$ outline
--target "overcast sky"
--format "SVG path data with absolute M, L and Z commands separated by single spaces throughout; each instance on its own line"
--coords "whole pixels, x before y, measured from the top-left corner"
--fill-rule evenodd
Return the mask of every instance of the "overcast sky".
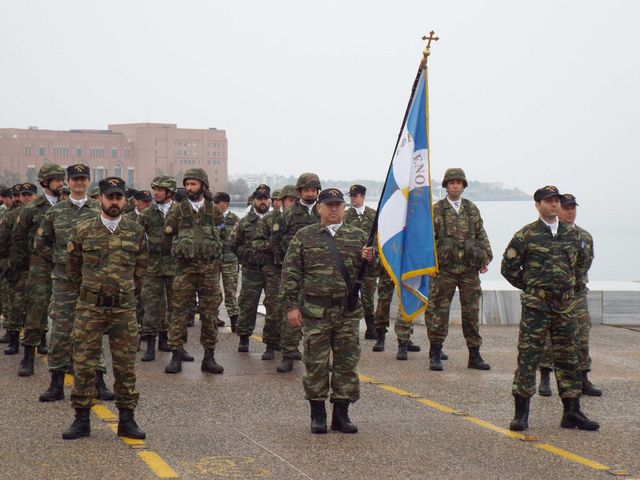
M 325 178 L 384 178 L 424 44 L 419 37 L 433 28 L 440 37 L 429 60 L 432 178 L 439 179 L 448 166 L 462 166 L 470 179 L 501 182 L 530 191 L 551 182 L 562 190 L 596 198 L 624 186 L 621 196 L 631 198 L 639 180 L 640 72 L 640 2 L 636 1 L 366 1 L 163 1 L 5 0 L 0 17 L 1 72 L 0 79 L 0 127 L 105 128 L 110 123 L 151 121 L 176 123 L 181 127 L 226 129 L 229 143 L 229 172 L 297 174 L 313 170 Z

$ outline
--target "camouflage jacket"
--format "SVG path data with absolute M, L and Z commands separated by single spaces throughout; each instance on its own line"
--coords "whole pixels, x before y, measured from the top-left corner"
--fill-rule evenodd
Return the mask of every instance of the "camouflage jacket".
M 83 300 L 86 293 L 90 294 L 94 297 L 85 299 L 95 303 L 95 295 L 119 296 L 121 308 L 135 308 L 136 302 L 134 295 L 140 292 L 148 258 L 144 236 L 144 231 L 140 225 L 124 217 L 112 234 L 103 223 L 99 214 L 94 214 L 94 218 L 82 221 L 73 231 L 68 242 L 67 275 L 75 290 L 80 293 L 79 299 Z
M 434 203 L 433 210 L 434 231 L 439 269 L 454 273 L 464 273 L 477 272 L 481 267 L 489 264 L 493 258 L 490 245 L 479 210 L 471 201 L 463 198 L 458 214 L 446 198 Z
M 136 223 L 138 222 L 138 219 L 140 215 L 141 214 L 136 212 L 135 207 L 134 210 L 127 211 L 127 212 L 123 214 L 124 217 Z
M 557 235 L 553 236 L 550 229 L 542 220 L 538 220 L 524 227 L 515 234 L 504 252 L 501 268 L 501 273 L 514 287 L 523 290 L 522 301 L 523 306 L 548 311 L 564 312 L 572 308 L 577 282 L 582 281 L 587 270 L 587 259 L 576 228 L 559 223 Z
M 65 200 L 58 203 L 47 211 L 43 218 L 34 238 L 34 252 L 48 262 L 62 265 L 66 265 L 67 261 L 67 244 L 72 231 L 79 223 L 90 218 L 94 218 L 100 209 L 99 201 L 89 198 L 81 208 L 76 207 L 70 199 Z
M 339 268 L 336 264 L 326 242 L 321 236 L 330 234 L 324 225 L 316 224 L 302 228 L 293 238 L 285 257 L 283 268 L 281 289 L 287 311 L 297 308 L 301 309 L 303 317 L 322 318 L 325 308 L 318 299 L 346 299 L 349 292 Z M 366 234 L 360 229 L 348 224 L 343 223 L 333 238 L 349 274 L 350 282 L 354 285 L 361 261 L 361 251 L 367 240 Z M 353 312 L 344 311 L 344 316 L 361 318 L 362 314 L 362 307 L 359 301 L 358 306 Z
M 52 206 L 44 196 L 40 196 L 21 209 L 12 232 L 10 252 L 11 264 L 22 270 L 28 270 L 30 262 L 45 262 L 40 257 L 34 254 L 34 249 L 33 244 L 36 233 L 46 213 Z
M 188 199 L 184 199 L 167 213 L 164 224 L 165 249 L 170 247 L 172 254 L 177 258 L 176 271 L 180 273 L 200 273 L 206 268 L 213 267 L 215 261 L 220 258 L 222 250 L 222 242 L 226 237 L 226 230 L 223 216 L 220 210 L 209 200 L 204 199 L 204 203 L 196 213 Z
M 317 209 L 317 203 L 312 209 L 310 213 L 308 208 L 300 203 L 300 200 L 296 200 L 292 205 L 283 212 L 283 216 L 285 228 L 282 240 L 283 243 L 282 250 L 285 254 L 291 241 L 296 233 L 302 228 L 306 226 L 318 223 L 320 219 Z
M 225 229 L 228 234 L 226 238 L 223 243 L 222 263 L 231 263 L 237 261 L 237 257 L 236 256 L 231 249 L 231 245 L 232 241 L 230 232 L 232 232 L 235 226 L 241 219 L 234 213 L 229 211 L 228 213 L 224 214 Z
M 344 223 L 351 224 L 361 229 L 368 235 L 370 234 L 376 214 L 376 210 L 369 207 L 365 205 L 365 209 L 362 215 L 359 215 L 354 207 L 349 208 L 346 212 L 343 219 Z
M 254 210 L 252 209 L 246 216 L 242 218 L 234 228 L 231 237 L 230 249 L 236 254 L 241 265 L 248 267 L 258 268 L 264 265 L 263 258 L 259 258 L 254 249 L 252 244 L 260 218 Z
M 276 266 L 282 266 L 285 252 L 282 249 L 285 226 L 283 213 L 278 210 L 273 210 L 257 223 L 252 245 L 254 251 L 262 264 L 270 264 Z
M 577 280 L 576 292 L 582 294 L 586 294 L 588 290 L 586 286 L 588 283 L 588 271 L 591 267 L 594 257 L 594 244 L 593 239 L 590 233 L 584 229 L 576 225 L 572 226 L 577 230 L 580 241 L 580 245 L 584 252 L 586 264 L 585 265 L 585 272 L 583 277 L 581 280 Z
M 22 204 L 18 201 L 15 201 L 10 208 L 6 210 L 0 221 L 0 274 L 8 281 L 16 282 L 19 277 L 19 269 L 14 266 L 11 260 L 10 255 L 11 238 L 14 226 L 22 208 Z
M 158 276 L 160 275 L 171 276 L 175 275 L 176 269 L 176 261 L 171 252 L 170 244 L 164 240 L 164 227 L 165 217 L 157 205 L 155 203 L 141 212 L 137 219 L 137 223 L 143 227 L 147 243 L 147 248 L 149 255 L 149 260 L 146 274 Z M 178 206 L 173 202 L 167 214 Z

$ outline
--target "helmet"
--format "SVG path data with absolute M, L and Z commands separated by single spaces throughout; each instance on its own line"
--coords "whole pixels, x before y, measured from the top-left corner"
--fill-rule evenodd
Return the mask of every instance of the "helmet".
M 321 185 L 319 177 L 313 173 L 304 173 L 299 176 L 296 185 L 296 189 L 309 188 L 316 188 L 321 191 Z
M 280 193 L 281 193 L 281 189 L 276 189 L 271 192 L 270 198 L 273 199 L 279 199 Z
M 298 192 L 295 185 L 285 185 L 282 189 L 278 198 L 279 200 L 283 200 L 286 197 L 292 197 L 296 199 L 300 198 L 299 197 Z
M 450 168 L 445 171 L 444 177 L 442 183 L 442 187 L 446 189 L 447 182 L 451 180 L 459 180 L 463 182 L 463 186 L 466 188 L 468 184 L 464 171 L 460 168 Z
M 38 182 L 41 183 L 51 179 L 56 178 L 64 179 L 65 175 L 65 169 L 59 165 L 51 163 L 45 163 L 40 169 L 38 173 Z
M 183 184 L 184 186 L 187 179 L 195 179 L 201 181 L 206 188 L 210 187 L 207 173 L 203 169 L 199 168 L 193 168 L 187 170 L 183 176 Z
M 159 175 L 152 180 L 151 184 L 151 188 L 163 188 L 175 194 L 177 187 L 175 179 L 173 177 L 166 175 Z

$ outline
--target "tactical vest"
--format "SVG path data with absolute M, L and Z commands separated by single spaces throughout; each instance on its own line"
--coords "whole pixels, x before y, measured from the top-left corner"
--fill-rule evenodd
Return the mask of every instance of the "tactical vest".
M 212 261 L 220 256 L 222 245 L 218 229 L 214 221 L 214 208 L 213 203 L 206 200 L 201 208 L 202 214 L 196 213 L 188 200 L 183 200 L 179 207 L 180 211 L 179 215 L 180 221 L 178 235 L 173 239 L 172 246 L 172 253 L 177 259 L 190 260 Z
M 148 221 L 145 232 L 147 236 L 147 247 L 149 254 L 154 256 L 167 255 L 171 252 L 167 251 L 163 251 L 164 239 L 163 230 L 164 232 L 164 218 L 158 207 L 154 205 L 150 207 L 147 215 Z

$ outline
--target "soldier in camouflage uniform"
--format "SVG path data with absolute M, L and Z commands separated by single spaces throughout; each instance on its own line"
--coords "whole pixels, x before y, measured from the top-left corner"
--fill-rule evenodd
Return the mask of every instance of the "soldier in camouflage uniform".
M 296 189 L 300 198 L 296 202 L 283 212 L 284 228 L 282 239 L 282 251 L 286 253 L 293 236 L 304 226 L 315 224 L 320 220 L 316 205 L 317 197 L 321 189 L 319 177 L 313 173 L 304 173 L 299 176 L 296 185 Z M 298 347 L 302 336 L 302 327 L 292 327 L 287 321 L 282 322 L 281 341 L 282 359 L 277 367 L 277 371 L 283 373 L 292 371 L 294 361 L 302 358 Z
M 264 304 L 266 308 L 265 322 L 263 332 L 263 342 L 267 345 L 266 350 L 262 356 L 262 360 L 273 360 L 275 356 L 275 351 L 280 349 L 280 338 L 282 327 L 283 309 L 280 291 L 282 268 L 285 253 L 282 249 L 282 241 L 285 224 L 282 210 L 274 209 L 258 222 L 252 244 L 257 257 L 263 265 L 263 271 L 265 278 L 265 295 Z M 299 198 L 294 185 L 287 185 L 280 192 L 277 200 L 285 211 Z
M 87 197 L 87 191 L 90 181 L 90 168 L 80 163 L 67 167 L 67 176 L 71 193 L 69 199 L 59 202 L 47 211 L 36 233 L 34 241 L 34 253 L 52 265 L 52 292 L 49 313 L 52 323 L 48 356 L 48 367 L 51 374 L 50 386 L 38 399 L 43 402 L 50 402 L 64 399 L 64 374 L 72 372 L 72 341 L 71 336 L 75 318 L 78 293 L 71 283 L 67 274 L 67 243 L 73 229 L 82 221 L 97 216 L 100 203 Z M 96 386 L 99 400 L 113 400 L 114 394 L 107 388 L 103 377 L 106 370 L 103 358 L 96 371 Z
M 98 186 L 94 186 L 89 192 L 89 197 L 93 199 L 98 200 L 100 195 L 99 187 Z
M 469 352 L 468 368 L 483 370 L 490 370 L 490 365 L 483 360 L 479 351 L 482 341 L 479 331 L 479 304 L 482 292 L 480 284 L 479 273 L 485 273 L 492 258 L 492 253 L 479 210 L 471 201 L 462 198 L 462 193 L 468 184 L 463 170 L 459 168 L 450 168 L 445 173 L 442 185 L 447 191 L 447 197 L 437 202 L 433 208 L 434 230 L 439 271 L 430 284 L 429 305 L 425 313 L 425 318 L 430 344 L 430 370 L 442 371 L 441 355 L 442 345 L 447 336 L 451 303 L 457 286 L 459 291 L 462 314 L 462 328 Z
M 577 282 L 582 282 L 588 270 L 588 261 L 578 231 L 558 221 L 557 214 L 560 203 L 560 195 L 556 186 L 547 186 L 537 190 L 534 195 L 535 205 L 539 213 L 539 219 L 517 231 L 503 254 L 501 273 L 513 286 L 523 291 L 521 296 L 522 312 L 518 345 L 518 366 L 513 380 L 512 392 L 515 402 L 515 416 L 510 425 L 511 430 L 520 431 L 528 429 L 529 402 L 535 391 L 535 375 L 544 347 L 545 339 L 549 334 L 553 348 L 554 365 L 558 388 L 564 407 L 561 427 L 597 430 L 600 426 L 586 417 L 580 409 L 581 384 L 575 338 L 576 327 L 575 316 L 576 294 Z
M 280 201 L 281 189 L 277 189 L 272 191 L 270 198 L 271 198 L 271 206 L 270 211 L 277 210 L 277 211 L 281 211 L 283 210 L 282 206 L 282 202 Z
M 3 323 L 7 321 L 8 315 L 8 308 L 9 304 L 7 283 L 3 274 L 8 264 L 8 258 L 2 258 L 0 255 L 0 302 L 1 308 L 0 313 L 2 317 Z M 0 227 L 4 217 L 10 210 L 13 203 L 12 189 L 8 187 L 4 187 L 0 192 L 0 196 L 2 199 L 2 206 L 0 209 Z M 0 343 L 9 343 L 10 337 L 9 333 L 5 329 L 5 335 L 0 338 Z
M 349 306 L 352 288 L 362 259 L 371 260 L 372 248 L 364 248 L 368 237 L 362 230 L 349 224 L 343 223 L 344 203 L 342 192 L 337 189 L 322 190 L 318 198 L 320 223 L 302 228 L 293 237 L 286 255 L 283 268 L 282 287 L 288 323 L 295 327 L 304 326 L 304 356 L 305 372 L 303 379 L 306 399 L 311 403 L 311 433 L 327 433 L 325 402 L 328 396 L 333 404 L 332 430 L 355 434 L 357 428 L 348 417 L 349 404 L 359 400 L 359 381 L 356 369 L 360 356 L 358 333 L 359 320 L 362 316 L 362 307 L 359 299 Z
M 591 358 L 589 352 L 589 334 L 591 326 L 591 320 L 589 312 L 587 299 L 588 291 L 587 285 L 589 276 L 585 273 L 584 278 L 576 281 L 576 297 L 575 318 L 577 326 L 576 333 L 576 347 L 582 378 L 582 394 L 590 396 L 602 396 L 602 391 L 594 386 L 588 378 L 588 373 L 591 369 Z M 587 270 L 591 266 L 594 256 L 593 237 L 584 229 L 574 224 L 578 205 L 575 198 L 572 194 L 564 194 L 561 198 L 561 205 L 558 213 L 559 221 L 576 229 L 585 253 L 587 264 Z M 538 392 L 541 396 L 551 396 L 550 379 L 550 373 L 553 369 L 553 350 L 549 336 L 546 337 L 545 348 L 540 363 L 541 379 Z
M 162 175 L 153 179 L 151 185 L 155 201 L 148 209 L 143 210 L 138 218 L 138 223 L 143 227 L 147 240 L 147 246 L 149 254 L 149 262 L 145 275 L 142 296 L 144 311 L 141 332 L 141 338 L 147 341 L 147 349 L 141 360 L 147 362 L 155 360 L 155 351 L 156 337 L 158 337 L 158 350 L 163 351 L 170 351 L 168 344 L 168 331 L 172 316 L 171 306 L 172 298 L 172 286 L 175 274 L 176 263 L 169 246 L 164 239 L 164 223 L 166 216 L 171 209 L 175 208 L 175 204 L 172 199 L 176 189 L 176 183 L 173 177 Z
M 204 355 L 201 365 L 201 371 L 220 375 L 225 369 L 215 361 L 214 354 L 218 330 L 216 322 L 219 307 L 222 301 L 219 280 L 220 257 L 222 250 L 222 241 L 226 236 L 224 218 L 219 209 L 205 195 L 209 188 L 208 176 L 203 169 L 196 168 L 185 171 L 182 184 L 186 187 L 187 197 L 168 213 L 165 220 L 164 235 L 166 247 L 171 243 L 171 250 L 176 259 L 176 274 L 173 285 L 172 312 L 172 320 L 169 333 L 169 346 L 172 351 L 172 358 L 164 373 L 174 374 L 182 371 L 182 361 L 193 361 L 193 357 L 187 354 L 183 347 L 187 334 L 187 325 L 189 310 L 193 305 L 197 293 L 200 306 L 201 332 L 200 341 L 204 348 Z
M 68 258 L 67 271 L 70 283 L 79 295 L 76 310 L 76 318 L 73 330 L 74 381 L 71 396 L 71 401 L 76 413 L 74 423 L 61 435 L 65 439 L 75 439 L 90 435 L 90 410 L 96 395 L 95 372 L 100 363 L 103 333 L 108 335 L 113 361 L 115 400 L 119 413 L 117 435 L 142 440 L 147 436 L 138 426 L 134 418 L 134 410 L 138 402 L 139 395 L 136 389 L 135 362 L 138 334 L 138 327 L 135 314 L 136 294 L 141 290 L 148 259 L 143 228 L 135 222 L 122 216 L 125 203 L 125 182 L 117 177 L 108 177 L 100 182 L 101 213 L 77 225 L 68 242 Z
M 270 203 L 270 188 L 265 185 L 259 185 L 253 195 L 253 208 L 236 226 L 232 234 L 231 249 L 237 256 L 242 267 L 242 279 L 239 300 L 240 313 L 236 332 L 239 337 L 238 352 L 249 352 L 249 339 L 255 329 L 257 312 L 261 294 L 265 287 L 264 256 L 259 255 L 252 245 L 258 222 L 267 215 Z M 265 325 L 265 330 L 263 334 L 263 340 L 267 345 L 267 349 L 275 349 L 280 338 L 271 334 L 270 326 Z M 265 306 L 269 303 L 265 298 Z
M 231 235 L 223 242 L 223 248 L 220 268 L 224 293 L 224 301 L 227 314 L 230 320 L 231 330 L 235 333 L 238 320 L 239 311 L 237 295 L 239 266 L 238 259 L 231 249 Z M 228 193 L 224 192 L 217 192 L 214 197 L 214 203 L 224 215 L 225 229 L 228 232 L 233 232 L 235 225 L 241 220 L 238 216 L 229 210 L 229 204 L 231 199 Z
M 14 200 L 10 211 L 4 216 L 0 225 L 0 257 L 6 260 L 7 266 L 3 274 L 7 281 L 9 306 L 8 307 L 8 316 L 5 322 L 5 327 L 9 335 L 9 346 L 4 350 L 5 355 L 19 354 L 19 335 L 26 319 L 26 283 L 28 275 L 28 261 L 26 266 L 22 259 L 24 253 L 11 248 L 11 239 L 14 229 L 20 222 L 20 215 L 25 206 L 32 202 L 36 197 L 37 189 L 36 185 L 29 183 L 14 185 L 14 191 L 19 191 L 19 201 Z
M 60 197 L 65 176 L 65 170 L 58 164 L 45 163 L 39 170 L 38 179 L 44 193 L 22 209 L 17 223 L 13 230 L 11 245 L 11 256 L 20 268 L 27 267 L 29 271 L 26 286 L 26 303 L 27 307 L 23 342 L 24 354 L 18 374 L 22 377 L 33 375 L 35 351 L 37 346 L 39 354 L 46 354 L 46 333 L 48 329 L 48 311 L 51 294 L 51 265 L 33 252 L 33 241 L 42 219 L 49 208 L 58 203 Z

